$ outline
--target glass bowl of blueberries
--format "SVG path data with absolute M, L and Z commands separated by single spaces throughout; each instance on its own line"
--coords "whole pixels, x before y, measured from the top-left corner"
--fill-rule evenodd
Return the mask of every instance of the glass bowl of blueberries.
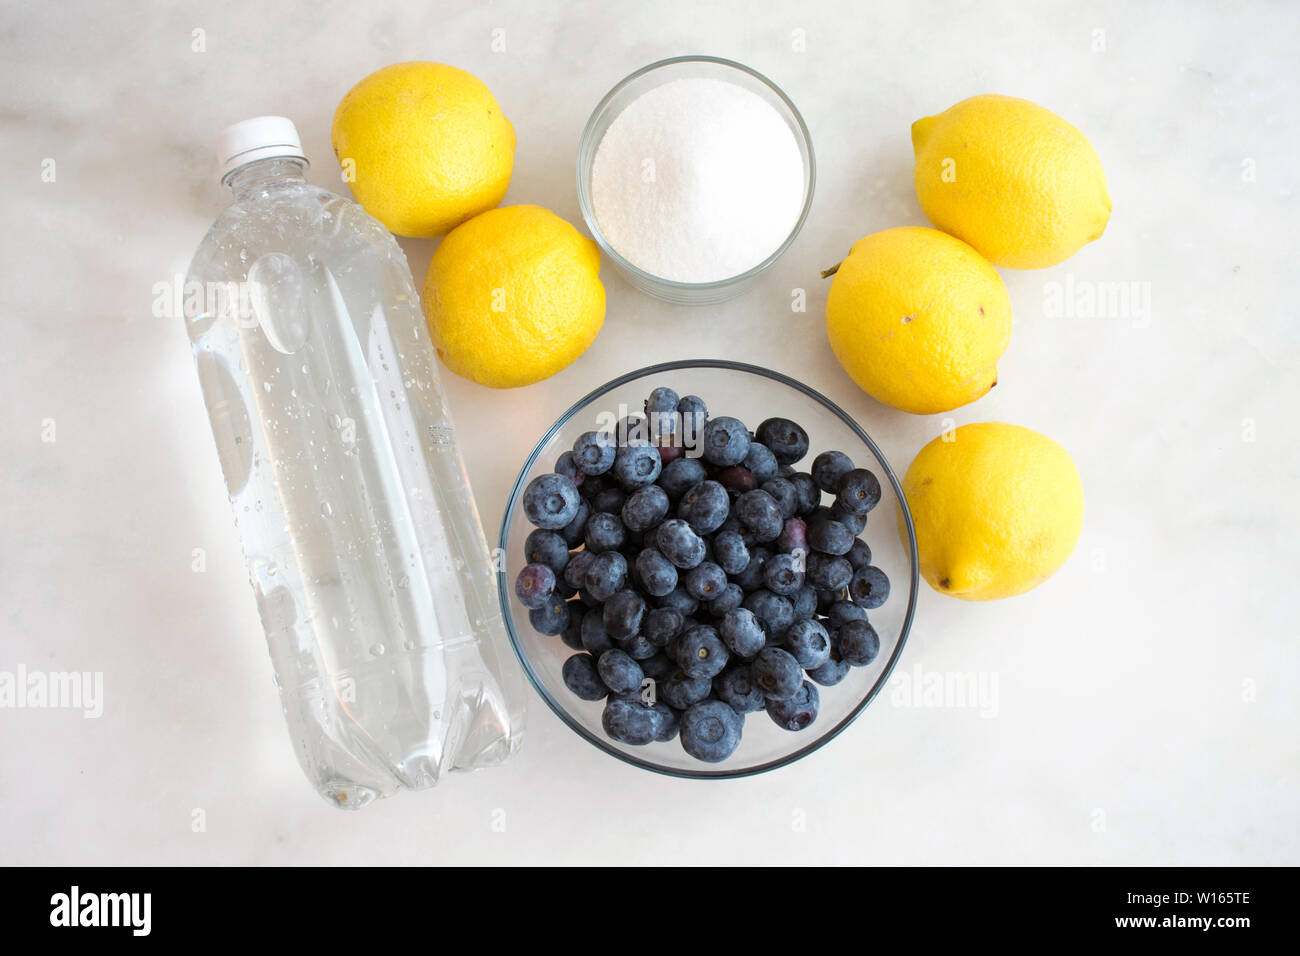
M 500 534 L 499 594 L 509 638 L 529 679 L 556 716 L 595 747 L 638 767 L 683 778 L 721 778 L 751 775 L 788 764 L 826 744 L 852 723 L 884 686 L 903 649 L 914 614 L 919 579 L 915 535 L 898 479 L 871 438 L 849 415 L 814 389 L 777 371 L 723 360 L 693 360 L 661 364 L 625 374 L 581 398 L 541 436 L 512 486 Z

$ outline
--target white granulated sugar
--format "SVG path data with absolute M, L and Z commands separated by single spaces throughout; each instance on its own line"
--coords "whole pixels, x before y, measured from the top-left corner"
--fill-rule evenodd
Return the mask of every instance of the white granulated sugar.
M 735 84 L 717 79 L 691 78 L 672 81 L 643 94 L 624 109 L 609 126 L 598 147 L 593 164 L 591 187 L 595 218 L 606 239 L 625 259 L 652 275 L 679 282 L 708 282 L 734 277 L 760 264 L 784 242 L 798 221 L 804 198 L 803 162 L 796 137 L 777 110 L 758 95 Z

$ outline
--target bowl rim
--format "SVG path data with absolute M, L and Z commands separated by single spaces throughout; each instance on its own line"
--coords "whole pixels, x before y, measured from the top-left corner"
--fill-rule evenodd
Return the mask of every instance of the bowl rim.
M 643 66 L 616 83 L 601 99 L 592 111 L 579 138 L 576 165 L 578 201 L 583 218 L 596 243 L 618 268 L 632 274 L 639 282 L 686 293 L 704 293 L 721 290 L 743 282 L 763 272 L 785 253 L 800 233 L 810 214 L 816 187 L 816 160 L 811 134 L 799 110 L 783 89 L 763 74 L 745 64 L 726 58 L 701 54 L 689 54 L 662 59 Z M 800 214 L 786 238 L 768 257 L 746 271 L 726 278 L 704 282 L 683 282 L 655 275 L 630 262 L 615 249 L 599 228 L 590 194 L 590 182 L 584 172 L 584 145 L 593 140 L 596 123 L 613 99 L 626 87 L 646 74 L 668 67 L 688 63 L 706 63 L 731 68 L 749 75 L 771 90 L 789 111 L 808 156 L 808 181 Z M 592 161 L 599 145 L 594 143 Z
M 723 359 L 686 359 L 654 364 L 625 373 L 593 390 L 569 407 L 541 437 L 527 457 L 508 495 L 498 539 L 499 554 L 503 556 L 497 575 L 500 606 L 510 644 L 530 683 L 555 715 L 567 726 L 598 749 L 636 767 L 669 776 L 691 779 L 723 779 L 748 777 L 786 766 L 817 750 L 841 734 L 859 716 L 886 685 L 906 643 L 914 617 L 919 587 L 919 560 L 913 521 L 899 479 L 878 446 L 847 412 L 820 392 L 785 374 L 759 366 Z M 908 603 L 896 646 L 872 688 L 841 721 L 813 741 L 777 759 L 736 770 L 686 769 L 666 766 L 622 750 L 588 730 L 553 697 L 532 666 L 516 632 L 510 598 L 512 590 L 507 579 L 506 560 L 512 521 L 527 476 L 551 440 L 573 417 L 603 395 L 638 379 L 675 370 L 712 368 L 749 373 L 783 384 L 818 402 L 848 426 L 868 446 L 884 469 L 899 503 L 907 532 L 911 569 Z

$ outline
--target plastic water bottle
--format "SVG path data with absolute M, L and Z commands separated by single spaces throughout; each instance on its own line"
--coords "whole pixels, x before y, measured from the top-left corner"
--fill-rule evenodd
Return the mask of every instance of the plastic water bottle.
M 522 686 L 505 637 L 493 568 L 437 378 L 434 354 L 404 255 L 390 234 L 356 204 L 305 182 L 306 161 L 294 124 L 282 117 L 261 117 L 231 126 L 223 135 L 220 158 L 234 202 L 211 228 L 192 261 L 185 289 L 186 319 L 209 416 L 293 742 L 302 767 L 318 792 L 339 807 L 356 808 L 399 790 L 429 788 L 444 771 L 497 765 L 518 748 L 522 725 Z

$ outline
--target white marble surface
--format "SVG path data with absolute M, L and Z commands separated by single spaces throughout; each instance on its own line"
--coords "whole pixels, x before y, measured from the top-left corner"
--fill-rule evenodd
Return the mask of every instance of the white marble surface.
M 95 721 L 65 710 L 0 710 L 0 860 L 10 863 L 452 863 L 457 862 L 1300 863 L 1297 435 L 1297 48 L 1300 8 L 1278 3 L 1076 4 L 962 3 L 568 3 L 556 14 L 535 3 L 123 4 L 7 4 L 0 16 L 0 197 L 6 226 L 0 233 L 0 668 L 103 671 L 104 714 Z M 1033 98 L 1081 126 L 1104 158 L 1115 209 L 1106 235 L 1059 268 L 1006 274 L 1016 322 L 996 391 L 952 417 L 1024 423 L 1057 438 L 1075 455 L 1087 487 L 1087 522 L 1076 557 L 1048 585 L 1012 601 L 972 606 L 924 590 L 902 669 L 997 675 L 996 711 L 909 707 L 885 693 L 842 738 L 797 765 L 757 778 L 717 785 L 662 779 L 614 762 L 575 737 L 532 696 L 526 746 L 511 764 L 348 815 L 331 809 L 307 787 L 290 751 L 181 322 L 151 316 L 152 287 L 180 271 L 224 201 L 209 149 L 224 123 L 270 111 L 294 117 L 316 162 L 311 179 L 339 189 L 327 137 L 334 103 L 363 74 L 396 60 L 439 59 L 472 70 L 492 88 L 519 133 L 510 203 L 539 202 L 577 223 L 573 151 L 586 114 L 611 84 L 646 61 L 692 51 L 750 62 L 789 91 L 811 127 L 820 167 L 811 221 L 788 255 L 747 295 L 715 310 L 673 310 L 633 292 L 606 266 L 608 322 L 592 349 L 564 373 L 524 391 L 495 392 L 446 376 L 480 510 L 494 531 L 508 485 L 534 434 L 588 386 L 638 364 L 690 356 L 727 356 L 775 367 L 811 383 L 855 414 L 900 470 L 943 425 L 874 404 L 834 364 L 820 320 L 827 287 L 816 275 L 869 231 L 924 221 L 911 188 L 910 122 L 980 92 Z M 1053 289 L 1132 281 L 1151 298 L 1140 315 L 1052 315 Z M 434 243 L 405 242 L 420 278 Z M 791 289 L 807 288 L 808 313 L 791 314 Z M 206 549 L 206 572 L 192 571 L 193 548 Z

